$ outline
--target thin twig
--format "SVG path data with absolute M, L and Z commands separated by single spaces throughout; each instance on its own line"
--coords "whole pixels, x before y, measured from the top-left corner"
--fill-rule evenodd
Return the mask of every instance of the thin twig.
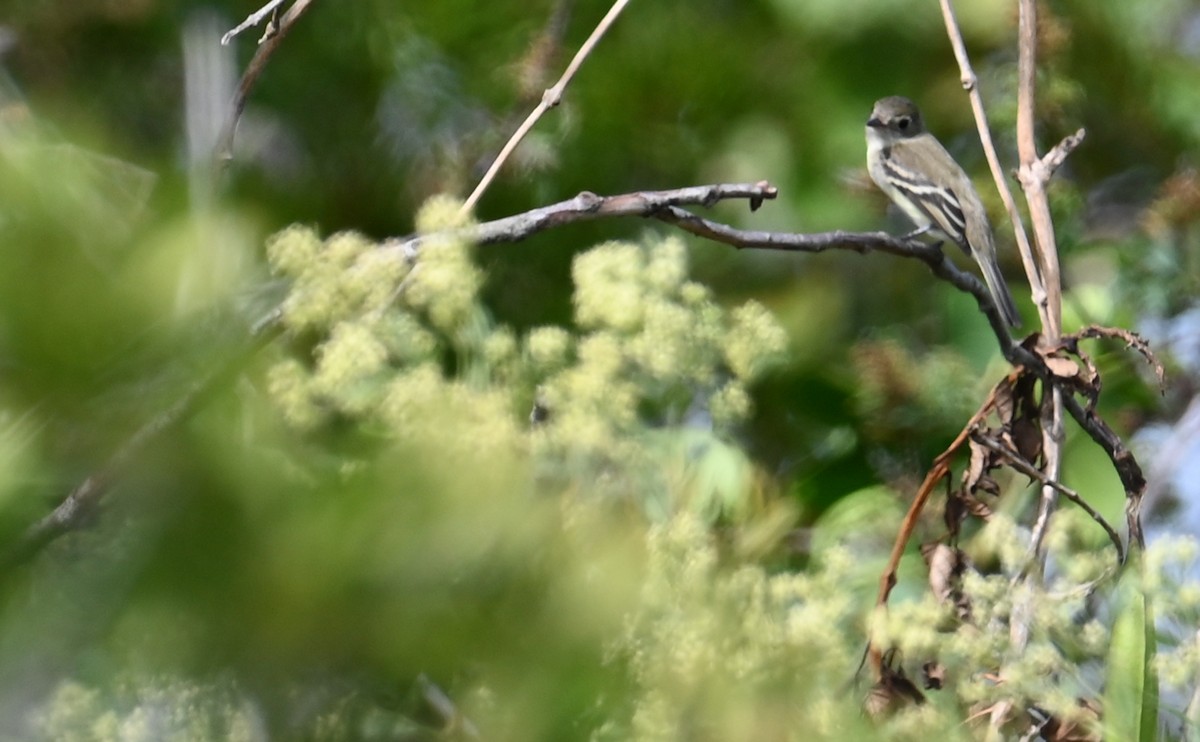
M 1005 456 L 1008 465 L 1019 472 L 1053 488 L 1069 500 L 1078 506 L 1102 527 L 1114 545 L 1120 564 L 1125 562 L 1125 549 L 1120 537 L 1104 517 L 1072 489 L 1055 480 L 1048 478 L 1045 474 L 1010 447 L 1003 446 L 990 437 L 973 433 L 971 439 L 989 449 Z
M 1063 425 L 1062 402 L 1063 392 L 1056 382 L 1049 389 L 1050 398 L 1049 403 L 1044 405 L 1042 420 L 1044 467 L 1045 474 L 1051 481 L 1058 481 L 1061 474 L 1061 463 L 1062 443 L 1066 437 Z M 1044 486 L 1034 524 L 1031 530 L 1031 547 L 1040 560 L 1044 560 L 1043 542 L 1056 504 L 1057 491 L 1052 487 Z
M 231 40 L 243 31 L 258 24 L 269 15 L 273 14 L 276 10 L 285 0 L 270 0 L 257 11 L 248 16 L 243 22 L 223 35 L 220 43 L 227 46 Z
M 616 0 L 608 12 L 596 27 L 569 64 L 560 79 L 550 88 L 545 91 L 540 102 L 521 124 L 504 146 L 479 183 L 462 205 L 462 212 L 467 213 L 473 210 L 479 199 L 489 186 L 504 163 L 535 124 L 546 111 L 560 104 L 565 89 L 582 64 L 628 3 L 630 0 Z
M 241 80 L 230 104 L 230 110 L 215 150 L 215 156 L 219 164 L 227 163 L 233 156 L 233 143 L 237 127 L 243 112 L 250 93 L 269 61 L 291 29 L 311 6 L 314 0 L 298 0 L 280 17 L 274 33 L 260 43 Z
M 1066 137 L 1051 149 L 1046 155 L 1042 157 L 1040 162 L 1047 180 L 1053 175 L 1066 159 L 1083 141 L 1086 135 L 1086 129 L 1080 128 L 1074 133 Z
M 976 76 L 970 63 L 961 32 L 950 0 L 940 0 L 945 25 L 960 71 L 962 85 L 968 94 L 983 149 L 994 181 L 1012 225 L 1015 240 L 1031 289 L 1032 298 L 1041 313 L 1045 302 L 1045 292 L 1038 263 L 1034 258 L 1023 221 L 1000 163 L 992 138 Z

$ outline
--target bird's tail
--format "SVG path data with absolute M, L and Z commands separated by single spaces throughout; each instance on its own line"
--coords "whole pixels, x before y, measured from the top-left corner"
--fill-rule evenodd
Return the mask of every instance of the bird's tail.
M 1012 296 L 1001 273 L 997 264 L 993 258 L 979 261 L 983 276 L 993 300 L 1006 323 L 1011 327 L 1020 327 L 1021 319 Z

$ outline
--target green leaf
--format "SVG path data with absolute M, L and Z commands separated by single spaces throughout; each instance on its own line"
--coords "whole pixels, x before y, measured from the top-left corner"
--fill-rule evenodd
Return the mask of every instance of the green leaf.
M 1116 598 L 1116 614 L 1108 660 L 1108 673 L 1104 696 L 1105 740 L 1113 742 L 1151 741 L 1156 739 L 1158 703 L 1158 683 L 1153 665 L 1156 645 L 1152 605 L 1143 588 L 1142 575 L 1143 564 L 1140 553 L 1134 552 L 1119 585 Z

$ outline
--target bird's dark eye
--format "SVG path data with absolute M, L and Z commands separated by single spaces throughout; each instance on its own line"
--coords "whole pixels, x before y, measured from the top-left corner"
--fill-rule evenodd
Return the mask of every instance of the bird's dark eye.
M 905 130 L 910 126 L 911 120 L 909 117 L 900 117 L 897 123 L 900 130 Z

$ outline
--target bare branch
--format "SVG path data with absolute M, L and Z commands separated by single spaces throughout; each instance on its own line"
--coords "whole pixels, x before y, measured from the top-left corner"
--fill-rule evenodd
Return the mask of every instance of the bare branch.
M 463 213 L 469 213 L 489 186 L 504 163 L 544 113 L 548 110 L 559 105 L 564 91 L 582 64 L 628 3 L 630 0 L 616 0 L 609 10 L 577 53 L 555 85 L 545 91 L 540 102 L 521 124 L 501 150 L 477 186 L 464 203 L 462 209 Z
M 1125 549 L 1120 537 L 1102 515 L 1091 506 L 1075 491 L 1048 477 L 1011 447 L 1003 446 L 989 436 L 979 435 L 973 432 L 971 438 L 976 442 L 1006 457 L 1008 463 L 1013 469 L 1054 489 L 1083 510 L 1104 529 L 1116 549 L 1119 563 L 1125 563 Z
M 1035 262 L 1031 254 L 1027 259 L 1027 273 L 1034 262 L 1038 284 L 1034 291 L 1045 341 L 1052 346 L 1058 343 L 1061 332 L 1061 280 L 1051 218 L 1044 192 L 1045 182 L 1030 178 L 1029 165 L 1038 161 L 1034 139 L 1034 119 L 1036 68 L 1036 0 L 1020 0 L 1018 28 L 1018 94 L 1017 137 L 1021 166 L 1018 173 L 1032 220 L 1038 258 Z M 1055 383 L 1050 388 L 1049 402 L 1042 410 L 1042 430 L 1044 459 L 1043 472 L 1048 481 L 1060 480 L 1063 431 L 1063 403 L 1075 401 Z M 1031 545 L 1039 577 L 1045 566 L 1044 538 L 1057 505 L 1058 489 L 1043 483 L 1037 514 L 1031 534 Z M 1024 589 L 1016 591 L 1010 633 L 1013 650 L 1020 654 L 1028 644 L 1032 606 L 1032 593 L 1025 584 Z M 990 715 L 990 729 L 993 734 L 998 732 L 1011 706 L 1011 701 L 1003 701 Z M 1027 576 L 1023 571 L 1019 581 L 1025 583 Z M 1030 281 L 1034 281 L 1034 273 L 1030 271 Z M 1045 375 L 1044 381 L 1054 377 Z
M 1044 462 L 1044 474 L 1050 481 L 1058 481 L 1061 474 L 1061 465 L 1062 443 L 1065 438 L 1062 410 L 1063 391 L 1058 383 L 1054 383 L 1050 390 L 1049 404 L 1045 405 L 1042 416 L 1042 427 Z M 1045 535 L 1048 531 L 1050 520 L 1056 506 L 1057 490 L 1049 486 L 1043 486 L 1038 512 L 1031 533 L 1032 549 L 1044 559 L 1043 544 Z
M 1030 188 L 1025 181 L 1027 173 L 1023 163 L 1020 177 L 1033 216 L 1039 261 L 1033 254 L 1019 213 L 996 156 L 975 75 L 972 69 L 950 0 L 940 0 L 946 27 L 961 71 L 964 88 L 968 91 L 980 136 L 995 181 L 1011 220 L 1018 248 L 1030 283 L 1032 296 L 1048 340 L 1055 343 L 1061 331 L 1061 284 L 1048 207 L 1044 197 L 1044 180 L 1038 190 L 1041 194 L 1040 209 L 1030 199 Z M 1033 89 L 1035 73 L 1036 15 L 1029 12 L 1034 0 L 1021 0 L 1020 13 L 1019 53 L 1018 140 L 1033 143 Z M 1053 481 L 1058 479 L 1063 432 L 1060 393 L 1056 385 L 1051 391 L 1051 403 L 1046 410 L 1042 426 L 1046 473 Z M 1033 529 L 1033 543 L 1040 546 L 1057 493 L 1053 488 L 1043 487 L 1042 504 Z M 1048 245 L 1054 253 L 1048 260 L 1045 254 Z M 1022 163 L 1026 162 L 1026 152 L 1022 150 Z
M 584 192 L 569 200 L 516 215 L 463 228 L 453 234 L 481 245 L 519 241 L 534 233 L 565 224 L 617 216 L 638 216 L 658 219 L 701 237 L 736 247 L 815 253 L 835 249 L 865 253 L 873 250 L 920 260 L 937 276 L 974 297 L 987 318 L 1004 356 L 1014 363 L 1016 346 L 1003 319 L 982 282 L 973 275 L 959 269 L 945 257 L 938 244 L 929 244 L 915 238 L 906 239 L 881 232 L 862 233 L 841 231 L 808 234 L 742 230 L 699 217 L 678 207 L 685 205 L 711 205 L 717 201 L 740 198 L 749 199 L 752 209 L 764 199 L 775 199 L 776 189 L 763 181 L 756 184 L 721 184 L 662 191 L 646 191 L 610 196 Z M 387 242 L 384 247 L 400 251 L 409 259 L 415 259 L 423 242 L 436 235 L 420 235 Z
M 566 224 L 615 216 L 631 216 L 652 217 L 659 211 L 672 206 L 695 205 L 711 206 L 723 200 L 745 199 L 750 201 L 752 209 L 765 200 L 774 200 L 778 194 L 777 189 L 766 181 L 754 183 L 702 185 L 662 191 L 643 191 L 611 196 L 602 196 L 585 191 L 570 199 L 511 216 L 454 230 L 454 235 L 482 245 L 516 242 L 536 233 Z M 422 243 L 441 234 L 436 233 L 392 240 L 384 244 L 386 248 L 399 250 L 411 258 L 416 255 Z
M 1145 477 L 1134 455 L 1125 445 L 1119 436 L 1108 426 L 1106 422 L 1092 411 L 1086 410 L 1071 395 L 1063 395 L 1064 406 L 1069 414 L 1108 455 L 1126 492 L 1126 519 L 1129 532 L 1131 548 L 1135 545 L 1142 550 L 1145 546 L 1140 520 L 1141 502 L 1147 486 Z
M 1080 128 L 1073 134 L 1063 139 L 1041 159 L 1040 164 L 1047 180 L 1053 175 L 1066 159 L 1083 141 L 1086 135 L 1085 129 Z
M 280 46 L 283 40 L 305 12 L 310 8 L 314 0 L 298 0 L 279 18 L 277 26 L 272 34 L 262 40 L 248 66 L 230 104 L 230 112 L 217 144 L 215 155 L 219 163 L 226 163 L 233 158 L 233 143 L 237 127 L 243 112 L 250 93 L 270 59 Z
M 277 9 L 285 0 L 270 0 L 266 4 L 246 18 L 243 22 L 223 35 L 220 43 L 227 46 L 231 40 L 243 31 L 249 28 L 257 25 L 266 17 L 275 13 Z
M 1009 217 L 1017 246 L 1031 289 L 1033 301 L 1041 313 L 1045 300 L 1045 292 L 1038 263 L 1034 258 L 1022 219 L 1000 163 L 991 135 L 976 77 L 970 62 L 956 17 L 950 0 L 940 0 L 944 21 L 960 70 L 963 87 L 968 93 L 981 142 L 993 179 Z

